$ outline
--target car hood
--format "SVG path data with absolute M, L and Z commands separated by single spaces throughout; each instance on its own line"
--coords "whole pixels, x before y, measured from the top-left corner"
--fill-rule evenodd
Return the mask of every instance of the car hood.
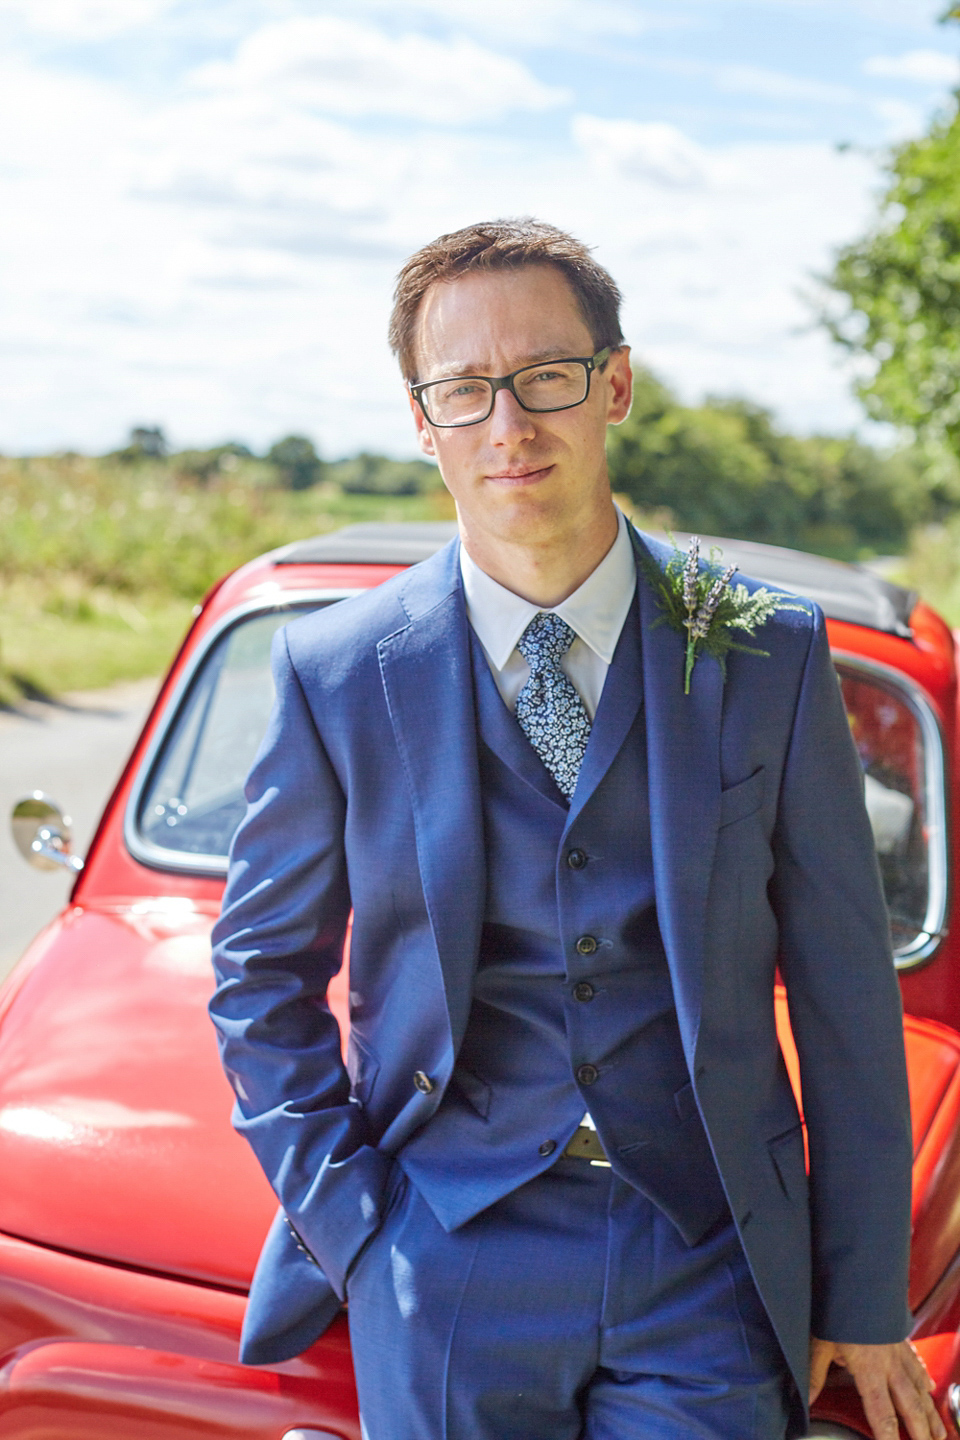
M 219 1064 L 214 1032 L 205 1010 L 213 986 L 209 934 L 214 916 L 187 900 L 160 900 L 69 909 L 34 942 L 0 999 L 0 1230 L 37 1242 L 138 1267 L 230 1287 L 247 1287 L 276 1202 L 251 1152 L 230 1127 L 232 1096 Z

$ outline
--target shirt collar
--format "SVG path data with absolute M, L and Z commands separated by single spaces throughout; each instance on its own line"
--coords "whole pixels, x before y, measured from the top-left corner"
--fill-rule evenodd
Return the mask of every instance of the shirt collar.
M 636 591 L 636 562 L 626 521 L 618 509 L 618 531 L 616 539 L 604 558 L 576 591 L 553 609 L 605 663 L 610 664 L 625 619 Z M 484 649 L 497 669 L 503 669 L 530 621 L 542 609 L 505 588 L 484 572 L 460 545 L 460 561 L 468 618 Z

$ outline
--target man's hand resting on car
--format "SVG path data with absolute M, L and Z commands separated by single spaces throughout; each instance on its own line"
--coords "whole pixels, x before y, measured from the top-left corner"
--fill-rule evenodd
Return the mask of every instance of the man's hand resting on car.
M 911 1440 L 945 1440 L 946 1431 L 931 1397 L 933 1385 L 923 1361 L 908 1341 L 889 1344 L 847 1344 L 811 1338 L 810 1397 L 811 1405 L 822 1390 L 831 1363 L 844 1367 L 852 1376 L 876 1440 L 898 1440 L 900 1432 L 898 1414 Z

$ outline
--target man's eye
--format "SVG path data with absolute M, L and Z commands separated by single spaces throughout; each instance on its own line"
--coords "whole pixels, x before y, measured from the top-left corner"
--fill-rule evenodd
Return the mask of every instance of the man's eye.
M 530 382 L 543 383 L 555 382 L 566 378 L 563 372 L 555 369 L 545 369 L 531 373 L 528 377 Z
M 477 381 L 462 381 L 458 384 L 444 389 L 443 396 L 444 399 L 457 399 L 475 395 L 481 391 L 482 387 Z

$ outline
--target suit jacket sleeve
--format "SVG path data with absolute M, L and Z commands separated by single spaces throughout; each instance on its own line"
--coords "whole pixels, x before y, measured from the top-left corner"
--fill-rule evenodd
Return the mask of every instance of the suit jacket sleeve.
M 368 1143 L 363 1108 L 351 1101 L 348 1076 L 342 1062 L 339 1028 L 325 1001 L 329 980 L 340 968 L 351 903 L 343 843 L 346 800 L 314 724 L 281 629 L 274 641 L 273 666 L 277 697 L 270 725 L 246 784 L 247 814 L 235 837 L 222 913 L 212 935 L 218 988 L 209 1008 L 219 1034 L 223 1064 L 237 1097 L 233 1123 L 250 1142 L 293 1226 L 342 1299 L 349 1265 L 380 1223 L 380 1208 L 390 1159 Z
M 852 1343 L 883 1343 L 902 1339 L 908 1328 L 906 1303 L 909 1244 L 912 1146 L 900 999 L 872 833 L 863 800 L 863 779 L 830 656 L 822 614 L 817 609 L 784 773 L 774 841 L 776 864 L 772 889 L 781 935 L 781 970 L 787 989 L 791 1023 L 800 1058 L 803 1105 L 809 1140 L 813 1275 L 813 1332 L 821 1338 Z

